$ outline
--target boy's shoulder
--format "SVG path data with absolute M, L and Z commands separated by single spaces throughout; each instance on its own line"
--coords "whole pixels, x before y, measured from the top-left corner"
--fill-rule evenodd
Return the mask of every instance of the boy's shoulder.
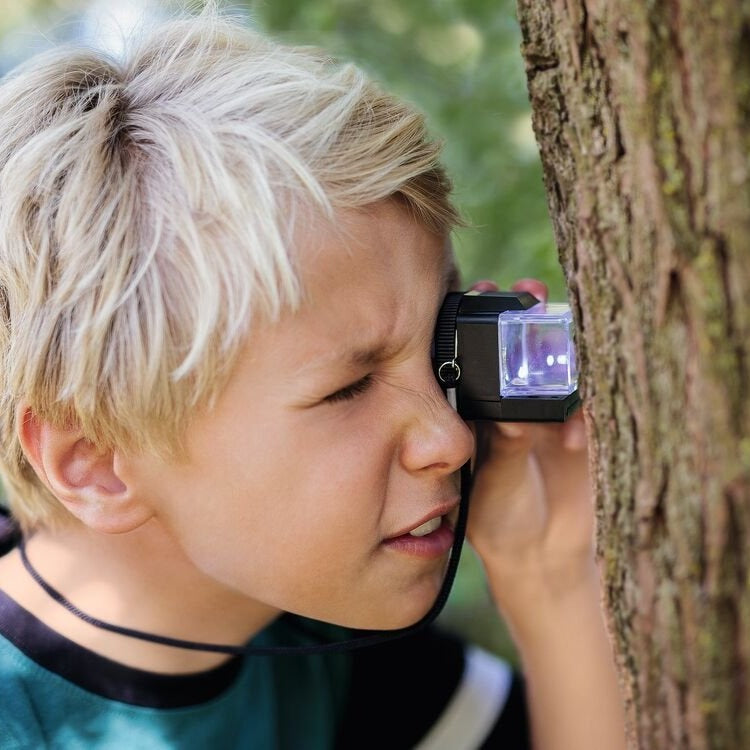
M 195 674 L 171 675 L 154 673 L 127 667 L 91 652 L 53 632 L 0 591 L 0 747 L 10 750 L 45 747 L 72 750 L 109 750 L 113 748 L 147 747 L 152 750 L 199 747 L 294 747 L 331 748 L 338 719 L 330 713 L 330 688 L 314 669 L 276 670 L 272 660 L 233 658 L 216 668 Z M 278 722 L 287 702 L 295 708 L 297 722 Z M 298 735 L 303 727 L 309 734 L 305 740 Z
M 123 737 L 128 737 L 127 747 L 148 747 L 157 750 L 193 746 L 191 736 L 222 737 L 222 725 L 235 710 L 231 687 L 238 681 L 236 665 L 199 676 L 168 676 L 131 669 L 96 654 L 56 633 L 0 590 L 0 748 L 32 748 L 43 747 L 71 749 L 124 747 Z M 174 738 L 181 738 L 183 744 L 173 744 Z M 210 703 L 213 711 L 205 710 Z
M 383 644 L 346 653 L 277 658 L 257 657 L 235 658 L 215 669 L 195 675 L 162 675 L 129 668 L 90 651 L 53 631 L 4 592 L 0 579 L 0 746 L 9 750 L 32 747 L 97 748 L 121 747 L 122 736 L 128 737 L 128 745 L 161 748 L 208 746 L 308 747 L 369 747 L 477 747 L 483 738 L 519 739 L 508 747 L 526 747 L 526 721 L 522 684 L 507 664 L 448 633 L 431 628 Z M 343 640 L 341 628 L 286 615 L 260 635 L 258 645 L 288 645 L 315 640 Z M 18 541 L 18 529 L 0 515 L 0 549 L 11 551 Z M 85 737 L 74 734 L 85 729 Z
M 5 638 L 0 637 L 0 746 L 5 750 L 27 750 L 33 747 L 46 747 L 46 741 L 40 724 L 37 718 L 32 697 L 25 679 L 23 666 L 19 661 L 14 650 Z
M 44 747 L 87 750 L 145 746 L 152 750 L 173 750 L 177 747 L 332 747 L 341 705 L 334 700 L 337 674 L 317 660 L 284 660 L 235 658 L 204 672 L 181 675 L 161 674 L 132 668 L 97 654 L 54 631 L 4 592 L 0 581 L 0 747 L 9 750 Z M 267 646 L 288 635 L 272 626 L 264 635 Z M 295 716 L 284 716 L 293 708 Z

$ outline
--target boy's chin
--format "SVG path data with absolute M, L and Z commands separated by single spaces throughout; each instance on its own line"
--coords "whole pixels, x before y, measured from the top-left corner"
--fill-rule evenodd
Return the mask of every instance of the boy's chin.
M 414 625 L 423 619 L 431 609 L 433 601 L 429 601 L 425 606 L 418 608 L 411 608 L 407 611 L 388 613 L 378 619 L 378 623 L 370 627 L 370 629 L 383 630 L 395 630 L 405 628 Z
M 385 603 L 375 612 L 371 611 L 362 612 L 357 616 L 349 616 L 337 623 L 345 627 L 364 630 L 396 630 L 408 627 L 417 623 L 431 610 L 437 595 L 437 591 L 430 597 L 420 598 L 415 601 L 416 596 L 406 603 L 402 601 Z

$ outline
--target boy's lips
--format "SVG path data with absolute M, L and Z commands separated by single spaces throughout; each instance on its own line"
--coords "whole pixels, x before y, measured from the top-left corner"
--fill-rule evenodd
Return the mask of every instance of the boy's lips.
M 442 518 L 442 526 L 448 525 L 452 528 L 455 521 L 455 515 L 453 511 L 457 510 L 459 503 L 459 498 L 453 498 L 438 506 L 429 513 L 402 530 L 386 538 L 385 543 L 406 536 L 417 539 L 435 532 L 427 525 L 450 514 L 452 519 Z M 423 532 L 413 536 L 411 533 L 416 530 Z M 421 530 L 420 527 L 426 527 Z
M 436 516 L 436 528 L 420 536 L 415 536 L 409 533 L 386 539 L 381 545 L 390 551 L 396 552 L 409 557 L 424 560 L 432 560 L 443 559 L 452 549 L 454 542 L 454 534 L 452 526 L 445 516 Z

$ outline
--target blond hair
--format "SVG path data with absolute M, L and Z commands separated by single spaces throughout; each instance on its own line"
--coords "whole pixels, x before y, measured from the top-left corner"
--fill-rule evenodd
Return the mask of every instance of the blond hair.
M 458 219 L 448 197 L 449 185 L 437 161 L 439 147 L 427 138 L 422 115 L 383 91 L 354 66 L 338 64 L 316 50 L 282 46 L 212 11 L 197 17 L 169 21 L 137 40 L 120 60 L 91 49 L 64 47 L 37 57 L 10 74 L 0 86 L 0 460 L 10 509 L 26 528 L 53 523 L 64 511 L 26 462 L 17 434 L 16 410 L 27 401 L 35 415 L 59 425 L 76 424 L 97 447 L 177 453 L 191 413 L 218 396 L 254 317 L 276 319 L 282 310 L 298 305 L 301 293 L 292 239 L 296 218 L 311 210 L 331 218 L 337 209 L 363 207 L 393 195 L 432 231 L 446 234 Z

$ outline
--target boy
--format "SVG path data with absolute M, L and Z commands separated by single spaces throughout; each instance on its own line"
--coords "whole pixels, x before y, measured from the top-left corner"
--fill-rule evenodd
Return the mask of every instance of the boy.
M 359 71 L 307 50 L 287 49 L 210 14 L 160 27 L 119 62 L 89 50 L 57 50 L 22 67 L 0 87 L 0 288 L 2 292 L 2 465 L 10 508 L 25 540 L 0 559 L 1 747 L 473 747 L 509 742 L 515 696 L 496 661 L 466 656 L 459 644 L 431 633 L 348 655 L 227 657 L 248 642 L 271 646 L 310 642 L 290 613 L 347 628 L 395 630 L 421 619 L 441 588 L 459 501 L 458 471 L 475 451 L 472 433 L 449 406 L 431 373 L 430 346 L 438 306 L 455 282 L 448 234 L 457 221 L 446 180 L 419 115 L 369 82 Z M 598 602 L 582 422 L 574 420 L 562 428 L 505 426 L 483 430 L 468 534 L 485 566 L 489 586 L 513 631 L 524 662 L 534 739 L 538 748 L 618 748 L 624 743 L 619 698 Z M 399 707 L 390 695 L 404 685 L 410 700 Z M 363 694 L 361 686 L 379 680 L 387 689 Z

